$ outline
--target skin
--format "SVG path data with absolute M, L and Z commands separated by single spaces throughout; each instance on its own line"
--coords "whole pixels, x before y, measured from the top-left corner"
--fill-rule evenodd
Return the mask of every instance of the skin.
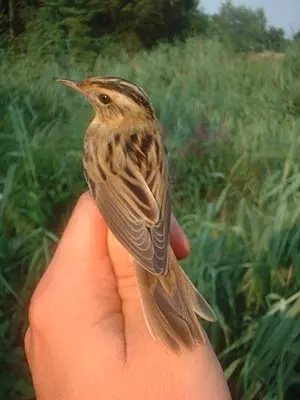
M 79 200 L 54 256 L 44 275 L 40 281 L 32 298 L 29 310 L 29 318 L 30 324 L 25 337 L 25 348 L 38 400 L 83 400 L 121 400 L 150 399 L 178 400 L 211 399 L 226 400 L 231 398 L 219 363 L 208 341 L 193 351 L 183 350 L 178 356 L 150 336 L 146 326 L 141 308 L 135 279 L 133 262 L 130 255 L 108 230 L 90 194 L 84 194 Z M 178 259 L 186 257 L 189 252 L 189 243 L 174 218 L 171 230 L 171 245 Z

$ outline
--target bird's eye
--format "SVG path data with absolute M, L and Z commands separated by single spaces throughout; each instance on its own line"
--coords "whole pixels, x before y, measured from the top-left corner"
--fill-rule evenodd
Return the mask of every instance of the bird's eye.
M 111 103 L 111 98 L 106 94 L 100 94 L 98 97 L 98 98 L 102 104 L 107 105 Z

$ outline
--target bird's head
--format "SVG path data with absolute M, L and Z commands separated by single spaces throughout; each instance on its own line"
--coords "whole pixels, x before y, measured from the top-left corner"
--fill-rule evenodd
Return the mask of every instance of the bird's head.
M 143 90 L 127 80 L 116 77 L 97 77 L 95 78 L 90 78 L 79 81 L 74 81 L 62 79 L 58 79 L 59 82 L 75 90 L 86 97 L 95 110 L 96 117 L 103 122 L 107 121 L 122 120 L 130 118 L 131 120 L 135 118 L 142 119 L 154 119 L 154 111 L 147 95 Z

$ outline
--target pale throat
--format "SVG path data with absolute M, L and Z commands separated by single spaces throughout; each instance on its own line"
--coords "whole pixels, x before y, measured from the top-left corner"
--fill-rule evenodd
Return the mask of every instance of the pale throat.
M 88 128 L 88 131 L 93 132 L 97 131 L 102 133 L 114 131 L 119 132 L 127 133 L 128 131 L 130 134 L 133 128 L 140 130 L 143 130 L 143 128 L 151 126 L 155 121 L 154 120 L 150 122 L 149 119 L 145 118 L 145 113 L 141 112 L 141 116 L 138 113 L 124 116 L 123 114 L 116 115 L 112 118 L 107 118 L 100 116 L 96 113 L 94 118 L 91 122 Z

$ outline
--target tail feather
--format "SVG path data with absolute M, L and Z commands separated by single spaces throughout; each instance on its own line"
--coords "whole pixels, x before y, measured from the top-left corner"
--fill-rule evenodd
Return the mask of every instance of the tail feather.
M 168 347 L 177 351 L 179 350 L 180 346 L 179 347 L 180 338 L 175 329 L 169 324 L 167 320 L 156 305 L 153 299 L 152 291 L 155 284 L 154 280 L 151 274 L 138 264 L 136 264 L 136 274 L 141 300 L 141 304 L 146 324 L 150 334 L 155 339 L 159 339 Z
M 190 290 L 191 298 L 192 303 L 193 301 L 193 306 L 194 312 L 202 318 L 210 322 L 215 322 L 217 319 L 215 314 L 212 308 L 211 307 L 204 298 L 199 292 L 193 284 L 189 278 L 183 270 L 182 269 L 182 274 L 183 274 L 186 280 Z
M 215 317 L 213 312 L 209 305 L 199 293 L 178 263 L 172 250 L 170 248 L 168 272 L 165 276 L 155 276 L 148 272 L 140 265 L 136 262 L 136 272 L 138 287 L 141 297 L 141 303 L 147 326 L 151 335 L 156 339 L 158 339 L 173 350 L 178 351 L 181 347 L 192 348 L 198 344 L 205 342 L 204 335 L 196 314 L 210 321 L 214 321 Z

